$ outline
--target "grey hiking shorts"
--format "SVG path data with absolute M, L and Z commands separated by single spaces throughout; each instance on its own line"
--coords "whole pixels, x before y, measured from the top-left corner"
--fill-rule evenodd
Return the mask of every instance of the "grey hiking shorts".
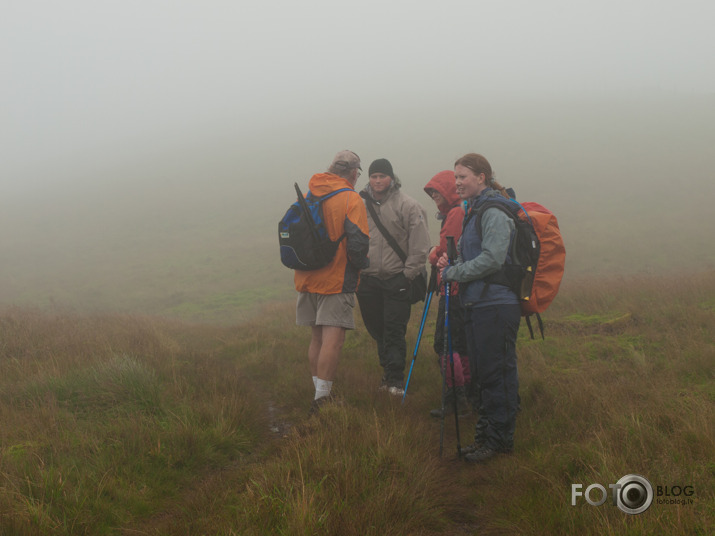
M 304 326 L 333 326 L 348 329 L 355 329 L 353 311 L 355 304 L 355 293 L 344 293 L 325 295 L 306 292 L 301 292 L 298 297 L 296 308 L 296 324 Z

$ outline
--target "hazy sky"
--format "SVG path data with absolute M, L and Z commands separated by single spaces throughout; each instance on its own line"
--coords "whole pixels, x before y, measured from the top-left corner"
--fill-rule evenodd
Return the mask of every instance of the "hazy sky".
M 390 1 L 284 0 L 0 0 L 0 251 L 0 300 L 45 303 L 53 298 L 108 306 L 117 279 L 137 306 L 173 294 L 177 284 L 193 295 L 259 285 L 290 287 L 290 275 L 280 281 L 233 281 L 232 271 L 258 261 L 276 267 L 275 225 L 294 198 L 293 181 L 306 188 L 311 174 L 325 170 L 335 152 L 348 148 L 359 152 L 365 171 L 374 158 L 389 157 L 407 192 L 433 213 L 434 208 L 422 189 L 429 178 L 468 151 L 487 155 L 501 183 L 515 188 L 520 199 L 539 201 L 556 213 L 568 244 L 570 274 L 714 266 L 702 219 L 715 192 L 712 158 L 715 135 L 714 2 L 707 0 Z M 687 196 L 687 203 L 673 204 L 675 192 Z
M 469 95 L 530 95 L 547 93 L 588 94 L 658 91 L 694 94 L 715 94 L 715 71 L 711 63 L 715 45 L 715 3 L 707 0 L 629 0 L 453 1 L 429 2 L 374 0 L 347 2 L 332 0 L 275 1 L 233 0 L 0 0 L 0 103 L 1 191 L 6 192 L 70 175 L 80 161 L 126 159 L 175 143 L 199 144 L 221 133 L 239 142 L 253 138 L 281 140 L 280 131 L 298 126 L 309 133 L 314 118 L 382 114 L 394 109 L 418 110 Z M 337 137 L 336 146 L 323 149 L 326 154 L 348 146 Z

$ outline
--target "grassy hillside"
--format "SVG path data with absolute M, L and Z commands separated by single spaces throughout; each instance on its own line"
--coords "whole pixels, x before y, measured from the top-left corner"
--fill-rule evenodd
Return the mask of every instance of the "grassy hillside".
M 294 325 L 293 302 L 265 306 L 249 321 L 223 326 L 190 323 L 140 315 L 62 313 L 7 307 L 0 314 L 0 535 L 163 534 L 259 535 L 278 534 L 404 535 L 589 534 L 711 534 L 715 528 L 715 331 L 715 272 L 686 276 L 570 280 L 547 315 L 547 340 L 533 342 L 520 333 L 519 349 L 522 410 L 517 421 L 516 451 L 481 467 L 456 461 L 454 421 L 446 421 L 445 456 L 439 459 L 439 425 L 427 412 L 440 403 L 438 371 L 430 346 L 435 314 L 432 310 L 405 405 L 376 390 L 381 375 L 373 344 L 362 327 L 348 336 L 335 384 L 341 404 L 328 407 L 316 418 L 306 417 L 313 390 L 307 367 L 308 331 Z M 609 484 L 630 473 L 642 474 L 655 486 L 693 486 L 692 504 L 654 504 L 643 514 L 631 516 L 610 505 L 571 504 L 571 484 Z M 470 443 L 474 417 L 461 420 L 461 444 Z M 414 342 L 417 320 L 413 317 L 408 342 Z

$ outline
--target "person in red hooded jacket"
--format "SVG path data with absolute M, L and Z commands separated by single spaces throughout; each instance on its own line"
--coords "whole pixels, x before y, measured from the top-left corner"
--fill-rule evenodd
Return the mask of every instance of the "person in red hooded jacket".
M 440 293 L 434 343 L 434 349 L 438 356 L 442 374 L 446 374 L 447 390 L 444 405 L 446 414 L 453 414 L 454 408 L 453 396 L 457 396 L 457 407 L 458 415 L 468 415 L 471 411 L 468 399 L 472 397 L 471 385 L 472 381 L 464 328 L 464 310 L 461 303 L 457 284 L 451 284 L 449 318 L 454 364 L 454 384 L 453 386 L 449 356 L 444 353 L 445 337 L 444 333 L 445 311 L 445 303 L 444 288 L 439 278 L 437 287 Z M 464 213 L 462 201 L 457 193 L 454 171 L 446 170 L 438 173 L 425 185 L 424 190 L 432 199 L 438 208 L 437 219 L 441 221 L 440 239 L 438 245 L 430 249 L 428 260 L 433 266 L 437 265 L 438 260 L 447 250 L 447 236 L 453 236 L 456 245 L 461 235 Z M 431 410 L 430 414 L 437 418 L 442 418 L 442 408 Z

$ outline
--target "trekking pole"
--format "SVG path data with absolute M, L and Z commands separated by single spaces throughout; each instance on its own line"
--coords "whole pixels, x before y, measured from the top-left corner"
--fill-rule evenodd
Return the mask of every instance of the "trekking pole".
M 298 202 L 301 208 L 304 212 L 309 223 L 312 233 L 316 239 L 318 238 L 317 233 L 317 227 L 309 209 L 306 201 L 304 196 L 301 191 L 297 182 L 294 185 L 297 194 Z
M 455 419 L 457 436 L 457 441 L 458 457 L 461 453 L 461 449 L 459 435 L 459 430 L 456 399 L 453 354 L 451 344 L 451 338 L 449 318 L 449 314 L 450 294 L 451 286 L 449 282 L 445 280 L 445 315 L 443 335 L 444 339 L 443 352 L 441 370 L 443 379 L 442 386 L 442 394 L 440 432 L 440 457 L 442 456 L 444 431 L 446 387 L 446 358 L 449 353 L 451 369 Z M 456 254 L 456 250 L 453 236 L 447 236 L 447 247 L 448 265 L 452 265 Z
M 446 382 L 446 354 L 448 350 L 448 340 L 445 332 L 448 321 L 448 311 L 447 307 L 449 302 L 448 298 L 450 289 L 449 283 L 445 281 L 444 285 L 445 291 L 445 321 L 443 327 L 443 334 L 444 338 L 443 353 L 440 359 L 440 367 L 443 381 L 442 382 L 441 410 L 440 427 L 440 437 L 439 456 L 442 457 L 443 449 L 444 428 L 445 412 Z
M 436 288 L 437 272 L 436 266 L 432 266 L 430 277 L 427 289 L 427 296 L 425 302 L 422 318 L 413 354 L 413 357 L 404 390 L 402 402 L 404 404 L 411 376 L 421 340 L 426 319 L 434 292 Z
M 453 405 L 455 420 L 455 424 L 457 440 L 457 456 L 461 459 L 461 452 L 457 394 L 456 390 L 452 341 L 450 325 L 448 321 L 449 294 L 445 299 L 445 321 L 446 327 L 445 332 L 445 336 L 448 341 L 448 347 L 450 362 L 452 383 L 453 395 Z M 447 236 L 447 252 L 450 266 L 456 257 L 456 250 L 453 236 Z
M 299 205 L 303 211 L 310 225 L 311 234 L 315 242 L 318 243 L 320 239 L 317 226 L 305 199 L 301 191 L 297 182 L 294 185 L 297 194 L 298 200 Z M 324 252 L 321 252 L 321 257 L 325 256 Z

